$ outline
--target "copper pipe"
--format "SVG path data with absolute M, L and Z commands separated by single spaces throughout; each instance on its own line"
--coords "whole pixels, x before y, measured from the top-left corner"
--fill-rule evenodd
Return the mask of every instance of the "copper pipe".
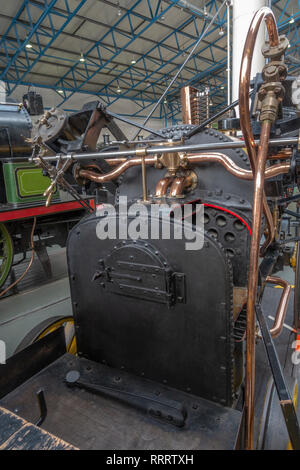
M 266 196 L 264 192 L 263 197 L 263 211 L 266 218 L 268 232 L 267 230 L 267 236 L 265 241 L 260 250 L 260 255 L 263 257 L 267 249 L 271 244 L 275 237 L 275 232 L 276 232 L 275 228 L 271 211 L 267 202 Z
M 265 279 L 269 283 L 283 287 L 283 291 L 277 311 L 274 324 L 270 332 L 273 338 L 277 338 L 281 333 L 283 328 L 284 322 L 286 315 L 289 301 L 291 293 L 291 285 L 286 281 L 280 278 L 270 276 Z
M 170 197 L 174 197 L 173 198 L 182 196 L 183 194 L 184 189 L 185 185 L 185 179 L 187 179 L 183 176 L 181 177 L 179 177 L 175 178 L 172 184 L 170 191 Z
M 170 197 L 174 198 L 178 198 L 183 196 L 184 194 L 184 190 L 190 187 L 191 187 L 194 182 L 194 178 L 190 175 L 186 175 L 188 176 L 179 177 L 175 179 L 171 187 L 170 192 Z
M 253 180 L 253 175 L 252 171 L 246 170 L 236 165 L 234 161 L 224 154 L 214 152 L 212 153 L 194 155 L 194 154 L 185 156 L 190 164 L 203 163 L 208 163 L 215 162 L 219 163 L 230 173 L 240 179 L 247 180 Z M 265 178 L 269 179 L 282 174 L 288 173 L 290 169 L 290 163 L 283 163 L 281 164 L 274 165 L 266 169 L 265 174 Z
M 191 87 L 187 86 L 181 89 L 181 94 L 182 114 L 183 124 L 187 125 L 191 125 L 192 124 L 191 105 Z
M 251 126 L 249 94 L 251 76 L 252 58 L 257 36 L 261 24 L 264 19 L 266 20 L 271 46 L 275 46 L 279 44 L 278 30 L 277 29 L 276 20 L 272 11 L 267 7 L 263 7 L 257 12 L 252 21 L 245 44 L 241 67 L 239 95 L 240 121 L 241 126 L 252 169 L 254 170 L 256 163 L 256 148 L 253 134 Z
M 253 449 L 254 407 L 255 365 L 255 330 L 256 324 L 255 307 L 257 296 L 259 248 L 262 210 L 263 209 L 266 216 L 268 227 L 268 237 L 265 244 L 264 249 L 271 243 L 275 233 L 272 218 L 264 192 L 264 177 L 271 126 L 271 122 L 266 121 L 262 123 L 260 144 L 256 162 L 256 149 L 251 124 L 249 105 L 249 96 L 251 73 L 252 57 L 260 25 L 265 19 L 271 46 L 277 46 L 279 42 L 276 20 L 271 10 L 264 6 L 254 16 L 246 39 L 241 66 L 239 95 L 240 117 L 241 127 L 255 179 L 254 189 L 252 235 L 251 240 L 249 273 L 248 286 L 247 323 L 246 366 L 245 405 L 245 446 L 247 450 Z
M 145 155 L 142 155 L 141 157 L 142 163 L 141 161 L 142 173 L 142 183 L 143 201 L 146 202 L 147 202 L 148 198 L 147 181 L 146 172 Z
M 259 259 L 259 251 L 261 232 L 262 213 L 264 192 L 264 176 L 267 157 L 268 145 L 271 127 L 271 121 L 263 121 L 261 131 L 261 142 L 258 153 L 258 158 L 255 173 L 253 209 L 252 234 L 251 239 L 249 267 L 248 289 L 246 350 L 246 373 L 245 396 L 245 422 L 246 426 L 245 441 L 245 446 L 247 450 L 253 449 L 254 408 L 255 370 L 255 346 L 256 324 L 255 306 L 257 301 L 258 269 Z
M 295 247 L 296 253 L 295 280 L 294 301 L 294 329 L 298 332 L 296 333 L 300 332 L 300 314 L 298 304 L 299 288 L 300 278 L 299 280 L 300 274 L 299 270 L 300 258 L 300 242 L 298 242 Z M 299 238 L 300 231 L 298 226 L 297 229 L 297 235 Z
M 155 192 L 155 196 L 159 198 L 162 197 L 166 196 L 168 188 L 172 183 L 174 179 L 173 177 L 166 177 L 162 179 L 157 183 Z
M 141 165 L 142 161 L 142 157 L 135 157 L 137 158 L 128 159 L 113 170 L 103 175 L 98 175 L 100 174 L 87 170 L 79 170 L 79 176 L 84 179 L 88 179 L 97 183 L 102 183 L 113 180 L 117 178 L 128 169 L 135 166 Z M 145 165 L 154 165 L 157 161 L 157 157 L 156 156 L 152 157 L 145 157 Z
M 211 153 L 195 155 L 194 154 L 183 157 L 191 164 L 209 163 L 216 162 L 222 164 L 225 169 L 238 178 L 245 180 L 253 180 L 253 175 L 252 171 L 246 170 L 235 164 L 234 161 L 224 154 L 215 152 Z M 105 160 L 110 166 L 119 164 L 116 169 L 103 175 L 92 171 L 86 168 L 79 170 L 79 176 L 84 179 L 88 179 L 95 182 L 100 183 L 113 180 L 117 178 L 129 168 L 135 166 L 141 165 L 141 157 L 137 157 L 132 159 L 109 159 Z M 265 174 L 265 178 L 269 179 L 279 175 L 280 174 L 288 173 L 290 168 L 290 163 L 282 163 L 280 164 L 274 165 L 266 169 Z M 145 157 L 145 165 L 153 165 L 157 162 L 156 157 Z
M 240 79 L 239 97 L 240 119 L 241 127 L 253 172 L 256 164 L 256 150 L 254 138 L 251 126 L 251 121 L 249 107 L 249 95 L 251 75 L 252 58 L 258 32 L 262 21 L 265 20 L 267 28 L 271 47 L 272 46 L 277 46 L 279 43 L 278 31 L 274 14 L 268 7 L 263 7 L 257 12 L 252 21 L 246 40 L 242 59 Z M 262 249 L 263 253 L 274 239 L 275 231 L 273 224 L 272 216 L 265 196 L 264 195 L 263 204 L 264 214 L 265 214 L 268 227 L 268 237 Z

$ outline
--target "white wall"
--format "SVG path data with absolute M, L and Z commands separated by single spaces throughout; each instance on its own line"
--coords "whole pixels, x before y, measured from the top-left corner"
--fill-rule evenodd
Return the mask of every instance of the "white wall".
M 232 69 L 233 67 L 232 76 L 232 100 L 234 101 L 238 99 L 239 91 L 239 81 L 242 55 L 248 31 L 255 12 L 268 3 L 267 0 L 233 0 L 233 48 Z M 262 71 L 265 63 L 265 60 L 261 52 L 261 49 L 265 39 L 265 30 L 264 25 L 262 25 L 258 34 L 256 46 L 253 56 L 251 78 Z

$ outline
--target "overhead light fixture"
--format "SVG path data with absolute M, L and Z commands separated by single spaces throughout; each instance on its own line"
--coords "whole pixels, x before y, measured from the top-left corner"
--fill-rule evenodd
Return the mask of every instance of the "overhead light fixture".
M 164 104 L 167 104 L 168 102 L 166 98 L 164 100 Z
M 225 32 L 223 28 L 224 27 L 220 27 L 219 34 L 221 36 L 222 36 L 226 33 Z
M 213 102 L 211 101 L 210 100 L 209 106 L 213 106 Z
M 131 61 L 132 66 L 133 65 L 136 64 L 136 60 L 133 58 Z
M 29 43 L 27 43 L 25 47 L 28 49 L 31 49 L 33 46 Z
M 221 86 L 221 90 L 224 90 L 226 88 L 223 86 Z
M 208 13 L 206 5 L 205 4 L 203 11 L 204 16 L 207 17 L 208 15 Z
M 162 16 L 160 18 L 161 21 L 164 21 L 165 20 L 165 16 L 163 14 L 163 9 L 161 5 L 161 14 Z
M 121 93 L 122 90 L 121 90 L 119 86 L 118 85 L 117 91 L 116 89 L 117 93 Z
M 295 19 L 292 17 L 289 22 L 291 24 L 295 23 Z
M 62 90 L 58 90 L 57 91 L 59 94 L 63 94 L 65 92 Z
M 119 2 L 117 3 L 118 9 L 118 13 L 117 13 L 119 17 L 122 16 L 122 10 L 121 10 Z
M 83 63 L 84 61 L 85 63 L 85 59 L 82 53 L 81 54 L 79 61 Z

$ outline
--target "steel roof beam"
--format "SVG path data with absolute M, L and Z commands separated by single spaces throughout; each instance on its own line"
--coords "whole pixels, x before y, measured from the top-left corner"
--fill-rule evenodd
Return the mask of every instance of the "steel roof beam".
M 66 10 L 64 15 L 52 10 L 58 0 L 44 0 L 44 7 L 38 20 L 33 25 L 25 40 L 21 40 L 20 32 L 24 30 L 24 25 L 20 20 L 21 15 L 26 14 L 30 24 L 32 21 L 32 12 L 33 5 L 30 0 L 25 0 L 23 9 L 18 12 L 12 23 L 0 41 L 0 49 L 4 46 L 6 57 L 9 59 L 0 77 L 0 80 L 5 80 L 9 78 L 16 77 L 16 85 L 11 91 L 23 81 L 34 66 L 45 53 L 55 40 L 74 17 L 81 7 L 85 4 L 86 0 L 81 0 L 74 9 L 69 4 L 69 0 L 65 0 Z M 9 57 L 9 51 L 5 42 L 13 24 L 18 44 L 18 48 L 11 59 Z M 33 62 L 30 61 L 29 54 L 26 47 L 34 35 L 38 47 L 38 53 Z M 48 40 L 46 46 L 41 46 L 40 37 L 46 34 L 42 27 L 44 21 L 49 22 L 52 31 L 48 35 Z M 64 20 L 61 26 L 58 30 L 54 30 L 53 21 L 56 14 Z M 25 54 L 25 70 L 23 67 L 23 74 L 20 68 L 20 64 L 19 57 L 22 52 Z M 36 2 L 33 8 L 37 8 Z

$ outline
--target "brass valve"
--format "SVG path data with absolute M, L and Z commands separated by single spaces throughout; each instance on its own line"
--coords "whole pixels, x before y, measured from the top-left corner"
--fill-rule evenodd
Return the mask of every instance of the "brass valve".
M 277 119 L 279 104 L 283 101 L 285 90 L 282 82 L 287 78 L 287 67 L 282 59 L 282 57 L 288 47 L 289 43 L 288 39 L 284 36 L 281 35 L 278 46 L 270 46 L 270 43 L 267 41 L 262 49 L 262 52 L 265 58 L 271 59 L 269 63 L 265 65 L 262 74 L 264 83 L 259 90 L 258 95 L 260 114 L 260 122 L 269 121 L 273 122 Z
M 268 120 L 274 122 L 277 118 L 279 103 L 283 100 L 284 96 L 285 90 L 283 86 L 280 82 L 269 82 L 263 84 L 260 89 L 258 93 L 258 98 L 261 102 L 261 106 L 260 121 L 262 122 Z

